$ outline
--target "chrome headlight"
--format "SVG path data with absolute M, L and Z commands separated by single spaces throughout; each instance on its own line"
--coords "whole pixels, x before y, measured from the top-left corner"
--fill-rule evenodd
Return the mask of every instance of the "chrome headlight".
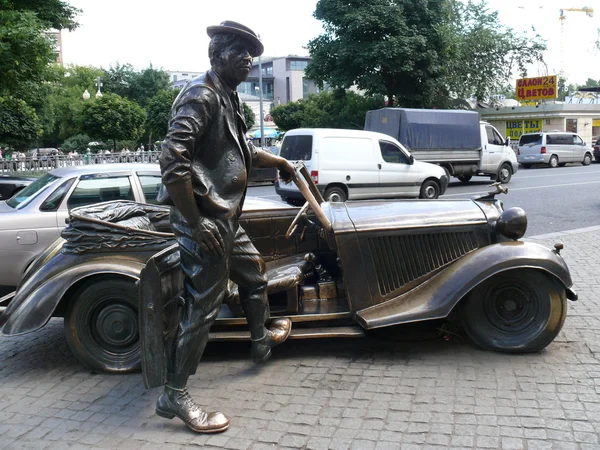
M 525 212 L 522 208 L 514 207 L 502 212 L 496 223 L 496 231 L 506 237 L 512 239 L 518 239 L 524 236 L 527 229 L 527 217 Z

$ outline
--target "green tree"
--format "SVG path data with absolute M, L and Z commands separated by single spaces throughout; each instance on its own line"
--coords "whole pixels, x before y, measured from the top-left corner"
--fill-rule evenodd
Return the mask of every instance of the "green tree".
M 105 70 L 102 79 L 104 90 L 136 102 L 144 108 L 149 101 L 161 91 L 169 89 L 170 85 L 170 79 L 168 73 L 162 70 L 154 69 L 152 65 L 147 68 L 140 71 L 136 71 L 131 64 L 127 64 L 121 65 L 117 63 L 115 66 Z
M 291 129 L 302 127 L 302 122 L 304 115 L 304 102 L 299 101 L 297 102 L 289 102 L 283 105 L 278 106 L 271 110 L 271 114 L 274 122 L 280 130 L 287 131 Z
M 74 30 L 78 25 L 75 19 L 80 11 L 59 0 L 0 0 L 0 98 L 3 103 L 3 139 L 24 144 L 24 139 L 36 140 L 41 126 L 52 128 L 51 108 L 41 114 L 43 120 L 39 121 L 38 114 L 32 114 L 31 107 L 41 111 L 49 91 L 47 83 L 55 81 L 56 72 L 51 69 L 56 60 L 52 39 L 45 33 L 49 28 Z M 9 128 L 12 124 L 27 125 L 25 130 Z M 11 111 L 17 115 L 13 117 L 7 116 Z M 26 103 L 14 103 L 17 98 Z
M 367 111 L 384 107 L 385 103 L 383 96 L 368 97 L 339 89 L 333 92 L 322 92 L 311 96 L 307 99 L 291 102 L 273 109 L 271 113 L 275 122 L 279 129 L 286 131 L 290 129 L 303 127 L 314 128 L 364 129 L 365 116 Z
M 157 139 L 161 139 L 166 136 L 171 113 L 171 109 L 176 97 L 179 93 L 179 90 L 173 89 L 168 89 L 161 91 L 150 100 L 146 108 L 147 112 L 146 128 L 149 133 Z
M 81 121 L 82 129 L 91 137 L 95 139 L 112 140 L 114 149 L 116 149 L 116 140 L 136 140 L 141 137 L 144 131 L 143 127 L 146 117 L 146 112 L 136 103 L 123 98 L 116 94 L 106 93 L 101 98 L 89 101 L 83 104 L 81 116 Z
M 307 47 L 312 58 L 306 70 L 306 76 L 321 85 L 325 82 L 336 88 L 349 88 L 354 85 L 369 95 L 382 94 L 387 96 L 389 106 L 395 101 L 404 106 L 429 106 L 441 87 L 437 80 L 442 76 L 445 63 L 446 44 L 439 30 L 441 25 L 449 20 L 450 12 L 446 0 L 406 0 L 401 2 L 385 0 L 318 0 L 314 17 L 323 22 L 324 33 L 308 43 Z
M 242 104 L 244 112 L 244 116 L 246 124 L 248 129 L 252 128 L 256 122 L 256 116 L 250 106 L 248 106 L 244 101 Z
M 27 105 L 25 101 L 11 97 L 0 97 L 0 143 L 13 147 L 20 150 L 25 148 L 28 143 L 34 141 L 41 132 L 37 116 L 34 109 Z
M 547 47 L 539 35 L 531 35 L 518 32 L 501 24 L 496 11 L 490 11 L 485 0 L 476 1 L 472 0 L 467 1 L 451 0 L 451 19 L 440 28 L 448 45 L 444 76 L 441 80 L 450 92 L 460 98 L 474 96 L 480 100 L 501 90 L 516 76 L 523 77 L 527 75 L 527 67 L 534 63 L 543 63 L 543 52 Z
M 76 134 L 78 135 L 72 136 L 65 140 L 61 147 L 63 151 L 72 152 L 84 153 L 86 150 L 90 141 L 91 141 L 90 137 L 86 134 Z

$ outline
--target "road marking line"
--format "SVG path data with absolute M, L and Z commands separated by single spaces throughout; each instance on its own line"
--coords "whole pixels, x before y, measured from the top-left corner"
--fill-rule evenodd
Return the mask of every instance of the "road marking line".
M 516 177 L 521 180 L 537 178 L 548 177 L 555 177 L 559 175 L 557 174 L 548 174 L 544 175 L 539 175 L 520 177 Z M 560 176 L 578 175 L 585 174 L 590 174 L 590 171 L 582 171 L 580 172 L 579 172 L 560 173 Z M 598 175 L 600 172 L 596 171 L 591 171 L 591 174 Z
M 551 188 L 569 186 L 573 186 L 591 184 L 600 184 L 600 180 L 596 181 L 593 181 L 576 183 L 562 184 L 549 185 L 543 186 L 538 186 L 518 188 L 508 188 L 509 192 L 514 191 L 526 190 L 547 188 Z M 471 195 L 484 194 L 489 191 L 478 191 L 476 192 L 465 193 L 449 194 L 444 194 L 443 197 L 455 196 L 459 196 L 463 195 L 466 196 Z

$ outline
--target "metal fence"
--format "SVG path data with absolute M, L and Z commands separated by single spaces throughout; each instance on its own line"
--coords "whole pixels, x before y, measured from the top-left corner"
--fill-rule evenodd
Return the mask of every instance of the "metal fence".
M 119 153 L 103 154 L 89 154 L 70 156 L 63 155 L 34 158 L 30 157 L 7 159 L 0 159 L 0 174 L 4 175 L 19 176 L 26 176 L 37 175 L 61 167 L 66 167 L 79 166 L 93 164 L 104 164 L 133 162 L 150 163 L 158 163 L 159 151 L 151 152 L 143 151 L 145 152 L 124 154 Z

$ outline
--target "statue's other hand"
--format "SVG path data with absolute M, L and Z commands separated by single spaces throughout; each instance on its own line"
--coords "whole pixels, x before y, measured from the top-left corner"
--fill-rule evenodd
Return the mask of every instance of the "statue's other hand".
M 220 232 L 214 222 L 204 217 L 200 217 L 192 228 L 192 237 L 199 243 L 203 250 L 212 255 L 217 256 L 223 255 L 225 251 L 225 244 Z

